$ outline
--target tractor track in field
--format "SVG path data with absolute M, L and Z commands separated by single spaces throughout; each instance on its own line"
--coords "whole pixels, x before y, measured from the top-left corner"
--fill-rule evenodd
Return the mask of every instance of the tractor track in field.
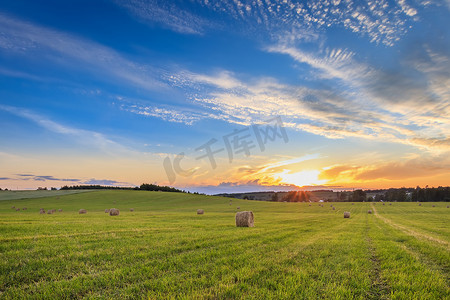
M 369 292 L 368 290 L 367 299 L 390 299 L 391 288 L 387 282 L 387 281 L 382 278 L 381 273 L 381 264 L 379 259 L 376 253 L 376 248 L 369 234 L 370 227 L 366 219 L 366 239 L 368 250 L 370 254 L 370 260 L 372 264 L 372 268 L 373 272 L 369 274 L 371 281 L 371 286 Z
M 379 214 L 373 204 L 371 204 L 375 216 L 384 222 L 388 225 L 398 230 L 399 230 L 407 235 L 420 239 L 431 241 L 443 247 L 448 251 L 450 251 L 450 244 L 446 241 L 437 238 L 414 230 L 403 225 L 402 225 L 395 223 L 391 220 Z
M 406 252 L 413 257 L 414 257 L 415 260 L 419 261 L 424 265 L 428 266 L 428 268 L 439 273 L 446 281 L 449 286 L 450 286 L 450 282 L 449 269 L 448 265 L 446 266 L 434 260 L 425 254 L 422 253 L 413 247 L 403 244 L 401 244 L 400 247 L 402 250 Z
M 433 257 L 422 252 L 415 246 L 401 242 L 397 242 L 399 248 L 407 253 L 416 260 L 419 261 L 424 265 L 428 266 L 429 269 L 437 272 L 444 278 L 449 285 L 450 281 L 449 270 L 449 265 L 436 260 Z M 374 214 L 382 221 L 387 225 L 394 229 L 394 230 L 398 230 L 404 234 L 417 238 L 438 243 L 439 246 L 448 245 L 446 242 L 423 234 L 419 233 L 404 226 L 400 225 L 394 223 L 388 219 L 378 214 L 372 204 L 374 210 Z

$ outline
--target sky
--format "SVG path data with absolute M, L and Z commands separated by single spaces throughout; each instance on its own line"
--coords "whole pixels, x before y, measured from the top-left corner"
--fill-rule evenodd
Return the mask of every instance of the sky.
M 305 1 L 243 0 L 197 0 L 175 1 L 152 0 L 32 1 L 0 1 L 0 188 L 21 189 L 87 184 L 130 186 L 152 183 L 205 193 L 331 189 L 450 186 L 450 9 L 450 0 L 394 0 L 366 1 L 344 0 Z

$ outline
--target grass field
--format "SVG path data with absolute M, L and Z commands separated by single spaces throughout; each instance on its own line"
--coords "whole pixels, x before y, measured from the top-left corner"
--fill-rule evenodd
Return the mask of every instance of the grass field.
M 326 202 L 322 208 L 317 204 L 246 201 L 226 198 L 173 193 L 134 191 L 101 191 L 43 198 L 0 201 L 0 299 L 25 298 L 161 298 L 232 299 L 236 298 L 271 299 L 450 299 L 450 210 L 445 203 L 425 203 L 420 206 L 415 203 L 372 204 L 368 203 L 333 203 L 335 210 Z M 237 205 L 243 210 L 252 210 L 255 215 L 255 228 L 238 228 L 233 224 Z M 104 209 L 113 207 L 121 209 L 120 216 L 112 217 L 104 213 Z M 40 207 L 47 209 L 64 209 L 61 213 L 39 215 Z M 343 219 L 343 211 L 351 211 L 351 219 Z M 196 215 L 197 207 L 205 210 L 205 215 Z M 89 212 L 84 215 L 77 214 L 82 207 Z M 15 212 L 11 206 L 29 209 Z M 375 214 L 366 214 L 370 208 Z
M 18 190 L 20 191 L 12 190 L 6 191 L 0 191 L 0 200 L 13 200 L 22 199 L 37 198 L 46 197 L 59 196 L 73 194 L 86 192 L 90 192 L 90 190 L 34 190 L 26 191 Z

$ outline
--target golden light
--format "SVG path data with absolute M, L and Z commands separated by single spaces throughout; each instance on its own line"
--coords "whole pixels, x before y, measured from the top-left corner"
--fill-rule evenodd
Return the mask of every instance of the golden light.
M 292 184 L 296 185 L 300 187 L 302 186 L 317 185 L 325 184 L 328 180 L 322 180 L 318 178 L 320 173 L 320 171 L 316 170 L 310 170 L 297 172 L 293 173 L 292 174 L 290 170 L 282 170 L 284 171 L 275 175 L 281 179 L 282 183 L 288 184 Z

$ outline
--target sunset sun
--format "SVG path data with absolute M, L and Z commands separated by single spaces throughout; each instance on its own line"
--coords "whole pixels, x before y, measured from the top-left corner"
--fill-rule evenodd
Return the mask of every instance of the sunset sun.
M 280 178 L 282 183 L 287 184 L 292 184 L 300 187 L 305 186 L 309 186 L 320 185 L 324 184 L 328 181 L 319 179 L 320 171 L 316 170 L 308 170 L 292 173 L 288 170 L 283 170 L 283 172 L 275 175 Z

